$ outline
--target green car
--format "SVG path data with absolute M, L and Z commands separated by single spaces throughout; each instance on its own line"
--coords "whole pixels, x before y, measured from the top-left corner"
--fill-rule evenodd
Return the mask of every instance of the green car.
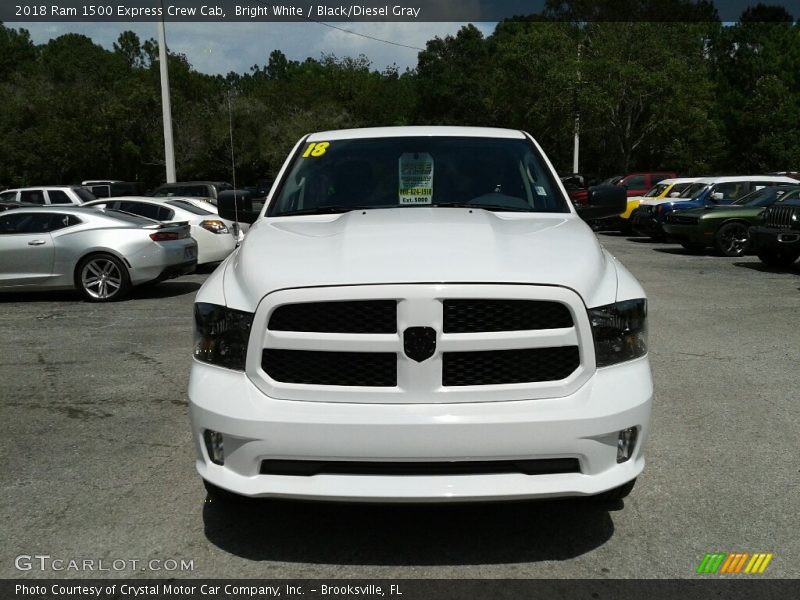
M 799 185 L 766 187 L 747 194 L 730 205 L 699 208 L 673 212 L 665 218 L 664 230 L 669 239 L 679 242 L 685 249 L 695 252 L 702 252 L 707 246 L 712 246 L 724 256 L 737 257 L 744 255 L 750 247 L 749 227 L 759 223 L 761 214 L 765 208 L 777 202 L 800 197 L 800 183 Z

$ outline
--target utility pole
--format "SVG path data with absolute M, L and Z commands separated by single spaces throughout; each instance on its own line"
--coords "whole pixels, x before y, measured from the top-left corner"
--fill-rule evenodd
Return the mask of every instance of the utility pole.
M 577 84 L 576 91 L 574 95 L 575 109 L 574 133 L 573 164 L 572 173 L 579 173 L 579 155 L 580 133 L 580 117 L 578 105 L 579 90 L 581 83 L 580 65 L 581 49 L 581 45 L 579 41 L 578 46 L 578 55 Z
M 166 183 L 176 183 L 175 159 L 173 138 L 171 108 L 168 69 L 165 26 L 163 14 L 158 26 L 159 30 L 159 57 L 161 82 L 162 112 L 165 150 L 166 178 Z

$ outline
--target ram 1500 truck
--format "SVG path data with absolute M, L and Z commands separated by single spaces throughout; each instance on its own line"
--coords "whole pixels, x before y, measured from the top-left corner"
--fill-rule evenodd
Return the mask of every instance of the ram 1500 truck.
M 320 132 L 303 137 L 290 153 L 262 209 L 253 208 L 248 192 L 226 191 L 217 198 L 221 217 L 253 223 L 248 236 L 198 290 L 195 307 L 196 337 L 189 388 L 190 412 L 199 472 L 212 498 L 269 497 L 366 502 L 449 502 L 584 496 L 618 499 L 628 495 L 643 467 L 653 389 L 646 344 L 646 299 L 642 287 L 621 263 L 608 253 L 582 219 L 622 213 L 627 202 L 624 187 L 593 187 L 579 217 L 547 157 L 529 134 L 514 130 L 452 127 L 402 127 Z

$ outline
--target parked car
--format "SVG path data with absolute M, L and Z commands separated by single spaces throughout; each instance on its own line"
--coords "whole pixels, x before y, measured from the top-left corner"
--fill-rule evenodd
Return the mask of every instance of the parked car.
M 646 303 L 644 291 L 631 274 L 603 248 L 569 201 L 552 167 L 532 137 L 521 131 L 457 127 L 405 127 L 322 132 L 303 137 L 286 161 L 266 207 L 256 211 L 252 196 L 227 193 L 219 196 L 219 215 L 254 223 L 242 244 L 203 284 L 195 303 L 196 342 L 189 386 L 190 410 L 199 473 L 212 496 L 223 500 L 231 495 L 384 502 L 469 501 L 601 495 L 604 499 L 625 497 L 642 469 L 653 388 L 645 341 Z M 592 187 L 584 215 L 595 218 L 624 211 L 625 195 L 621 187 Z
M 9 201 L 22 202 L 37 205 L 78 205 L 95 199 L 94 195 L 84 188 L 79 186 L 38 186 L 6 190 L 0 193 L 0 201 Z
M 104 200 L 96 200 L 83 205 L 97 208 L 117 210 L 164 222 L 187 221 L 191 228 L 191 236 L 198 242 L 198 266 L 222 261 L 233 251 L 237 242 L 237 236 L 234 232 L 233 223 L 220 218 L 218 214 L 200 207 L 182 198 L 121 197 Z
M 749 227 L 757 224 L 765 208 L 786 200 L 800 198 L 800 186 L 792 185 L 766 187 L 748 194 L 726 206 L 708 206 L 701 208 L 677 211 L 668 214 L 665 219 L 664 230 L 668 238 L 679 242 L 685 248 L 691 251 L 701 251 L 711 245 L 724 256 L 735 257 L 744 255 L 750 248 Z
M 621 231 L 622 233 L 629 234 L 633 232 L 631 220 L 631 216 L 638 207 L 642 201 L 655 200 L 665 198 L 671 198 L 679 196 L 689 185 L 697 180 L 697 178 L 676 178 L 672 179 L 666 179 L 654 185 L 644 196 L 638 197 L 628 197 L 627 206 L 626 211 L 620 215 L 606 219 L 597 227 L 598 229 L 613 230 Z
M 166 225 L 132 215 L 110 211 L 105 212 L 79 207 L 60 205 L 54 206 L 21 207 L 0 214 L 0 252 L 4 260 L 0 261 L 0 292 L 19 291 L 77 289 L 89 301 L 103 302 L 123 299 L 133 286 L 162 280 L 195 271 L 197 258 L 197 243 L 189 236 L 189 227 L 185 224 Z
M 600 184 L 599 179 L 595 176 L 578 173 L 574 173 L 560 178 L 570 198 L 575 205 L 586 205 L 588 197 L 588 189 L 593 186 Z
M 124 196 L 140 196 L 144 195 L 145 187 L 143 183 L 137 182 L 111 181 L 99 181 L 94 181 L 82 182 L 82 186 L 89 190 L 96 198 L 104 198 Z
M 753 248 L 761 261 L 770 266 L 788 267 L 800 257 L 800 199 L 793 197 L 766 209 L 762 214 L 761 222 L 748 230 L 752 241 Z
M 229 190 L 234 189 L 231 184 L 224 182 L 198 181 L 193 181 L 189 182 L 180 182 L 163 184 L 156 189 L 153 193 L 153 197 L 186 197 L 203 198 L 208 199 L 211 203 L 216 205 L 217 198 L 220 191 Z
M 219 215 L 217 206 L 210 203 L 207 199 L 195 198 L 190 198 L 180 198 L 180 200 L 194 205 L 199 208 L 218 216 Z M 231 222 L 232 232 L 238 243 L 240 244 L 249 229 L 249 224 L 239 222 L 235 220 Z M 231 191 L 224 191 L 219 194 L 229 193 Z
M 633 230 L 640 234 L 649 236 L 656 241 L 665 239 L 663 227 L 665 217 L 674 211 L 720 205 L 729 205 L 748 193 L 766 187 L 784 184 L 795 184 L 800 183 L 791 177 L 762 175 L 750 175 L 746 176 L 724 176 L 700 178 L 689 186 L 676 198 L 642 201 L 631 217 Z
M 641 196 L 648 192 L 654 185 L 666 179 L 673 178 L 677 178 L 677 173 L 670 171 L 664 171 L 660 172 L 651 172 L 631 173 L 626 175 L 615 184 L 625 188 L 628 197 L 634 197 Z

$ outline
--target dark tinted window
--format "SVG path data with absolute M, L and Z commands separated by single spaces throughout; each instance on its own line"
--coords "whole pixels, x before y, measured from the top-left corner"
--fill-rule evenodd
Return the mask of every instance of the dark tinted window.
M 121 201 L 115 203 L 115 207 L 122 211 L 127 212 L 148 218 L 160 221 L 170 220 L 175 213 L 169 208 L 150 203 L 129 201 Z
M 87 202 L 97 199 L 92 193 L 87 190 L 83 188 L 76 187 L 71 189 L 78 195 L 82 202 Z
M 0 233 L 45 233 L 55 231 L 81 222 L 78 218 L 72 215 L 36 212 L 37 213 L 11 213 L 0 216 Z
M 0 201 L 16 201 L 16 197 L 17 193 L 16 191 L 11 191 L 13 192 L 6 192 L 0 193 Z
M 195 197 L 208 198 L 213 197 L 209 187 L 204 185 L 195 185 L 191 186 L 185 186 L 182 191 L 182 195 L 191 197 Z
M 47 192 L 51 204 L 72 204 L 72 201 L 68 195 L 64 192 L 60 190 L 48 190 Z
M 45 202 L 43 190 L 26 190 L 20 192 L 20 201 L 43 205 L 45 204 Z

